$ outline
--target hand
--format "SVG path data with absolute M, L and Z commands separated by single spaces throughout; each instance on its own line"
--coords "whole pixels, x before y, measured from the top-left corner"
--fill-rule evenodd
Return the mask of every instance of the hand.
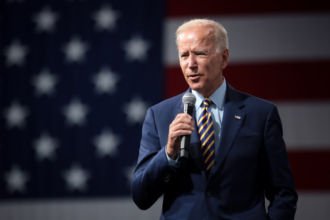
M 166 151 L 168 155 L 171 159 L 174 159 L 180 149 L 180 144 L 181 136 L 187 135 L 191 135 L 191 134 L 194 130 L 194 123 L 195 123 L 190 115 L 185 113 L 179 113 L 170 125 L 167 146 Z

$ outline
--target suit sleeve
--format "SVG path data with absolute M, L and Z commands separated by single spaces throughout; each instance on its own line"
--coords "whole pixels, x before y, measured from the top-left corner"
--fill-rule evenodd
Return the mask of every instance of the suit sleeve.
M 160 139 L 158 131 L 155 122 L 154 114 L 151 107 L 147 112 L 142 131 L 142 139 L 140 145 L 139 156 L 136 168 L 133 175 L 132 186 L 132 194 L 133 200 L 137 206 L 141 209 L 145 210 L 151 207 L 164 192 L 166 185 L 174 174 L 177 172 L 177 168 L 169 165 L 163 145 L 163 148 L 160 143 Z
M 294 182 L 284 141 L 282 135 L 283 134 L 281 121 L 276 107 L 273 104 L 268 113 L 264 134 L 264 147 L 262 153 L 262 167 L 264 179 L 265 191 L 266 197 L 270 202 L 268 209 L 268 219 L 275 220 L 293 220 L 295 215 L 298 196 L 294 188 Z

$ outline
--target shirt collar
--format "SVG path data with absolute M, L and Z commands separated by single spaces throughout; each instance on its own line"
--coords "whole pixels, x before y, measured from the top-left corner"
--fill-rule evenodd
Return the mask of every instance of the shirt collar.
M 221 86 L 209 97 L 213 103 L 218 107 L 216 108 L 223 109 L 225 96 L 226 90 L 226 82 L 224 76 L 223 78 L 223 82 Z M 192 90 L 192 93 L 195 95 L 196 99 L 195 107 L 195 111 L 201 106 L 204 99 L 204 97 L 196 91 L 194 90 Z

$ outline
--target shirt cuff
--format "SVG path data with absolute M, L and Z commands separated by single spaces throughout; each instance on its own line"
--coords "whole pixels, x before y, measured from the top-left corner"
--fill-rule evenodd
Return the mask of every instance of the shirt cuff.
M 164 150 L 165 148 L 165 152 L 168 162 L 168 164 L 173 167 L 178 168 L 180 164 L 178 160 L 179 160 L 179 156 L 177 155 L 176 159 L 174 160 L 169 157 L 166 151 L 166 146 L 165 146 Z

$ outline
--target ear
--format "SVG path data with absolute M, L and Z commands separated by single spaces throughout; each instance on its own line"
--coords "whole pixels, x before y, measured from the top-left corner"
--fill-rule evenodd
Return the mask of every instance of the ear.
M 229 51 L 226 47 L 226 49 L 223 49 L 222 53 L 221 51 L 221 56 L 222 60 L 221 67 L 223 69 L 225 69 L 228 63 L 229 59 Z

